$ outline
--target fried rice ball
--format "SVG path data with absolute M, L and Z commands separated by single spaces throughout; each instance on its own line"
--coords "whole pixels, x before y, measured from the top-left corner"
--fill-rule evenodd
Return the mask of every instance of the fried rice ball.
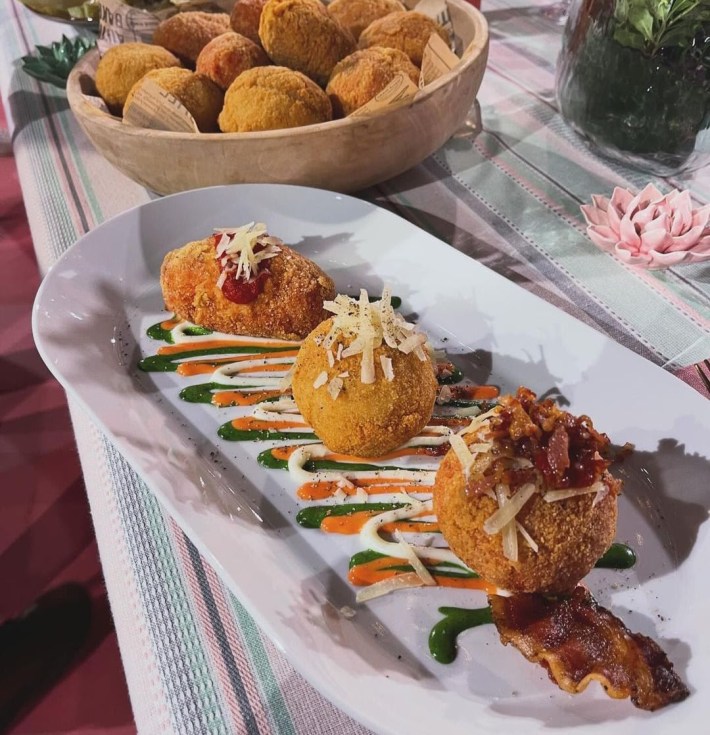
M 181 318 L 213 330 L 227 333 L 286 339 L 302 339 L 327 316 L 323 309 L 323 301 L 332 298 L 335 292 L 333 281 L 312 261 L 285 245 L 280 245 L 281 253 L 268 260 L 269 277 L 265 279 L 262 292 L 250 303 L 239 304 L 227 298 L 218 284 L 221 272 L 215 254 L 216 241 L 214 236 L 185 245 L 166 254 L 161 269 L 161 286 L 166 308 Z
M 413 11 L 391 13 L 371 23 L 360 35 L 358 44 L 361 49 L 376 46 L 396 48 L 404 52 L 417 67 L 421 67 L 423 54 L 431 34 L 436 33 L 449 45 L 449 38 L 444 28 L 426 15 Z
M 364 29 L 374 21 L 392 12 L 406 11 L 406 7 L 398 0 L 333 0 L 327 7 L 328 13 L 350 32 L 357 41 Z
M 321 86 L 325 87 L 336 63 L 354 51 L 356 46 L 352 35 L 328 14 L 325 6 L 318 0 L 268 0 L 262 12 L 259 28 L 259 35 L 263 47 L 274 63 L 302 72 Z
M 237 0 L 232 10 L 230 17 L 230 24 L 232 29 L 260 45 L 261 43 L 259 36 L 259 24 L 263 8 L 267 0 Z
M 261 47 L 242 35 L 234 32 L 227 32 L 210 41 L 203 49 L 197 59 L 196 66 L 196 71 L 208 77 L 225 92 L 236 77 L 248 69 L 258 66 L 269 65 L 270 61 Z
M 162 46 L 140 43 L 124 43 L 109 48 L 101 58 L 97 68 L 95 80 L 97 91 L 109 108 L 114 114 L 120 115 L 131 87 L 147 73 L 156 69 L 181 66 L 179 59 Z
M 224 132 L 248 132 L 289 128 L 326 122 L 332 119 L 331 103 L 324 91 L 310 79 L 301 73 L 279 66 L 254 67 L 242 73 L 227 90 L 223 109 L 219 117 L 219 127 Z
M 189 11 L 176 14 L 162 21 L 156 28 L 153 35 L 153 42 L 167 49 L 193 67 L 203 48 L 214 38 L 230 30 L 230 16 L 225 13 L 211 13 L 196 11 Z
M 398 447 L 420 432 L 430 419 L 438 387 L 432 363 L 428 358 L 422 361 L 413 353 L 406 354 L 385 344 L 375 349 L 374 358 L 376 369 L 376 382 L 366 384 L 361 381 L 361 355 L 344 357 L 330 365 L 327 352 L 319 343 L 330 331 L 334 320 L 329 319 L 318 326 L 306 339 L 299 350 L 292 381 L 293 396 L 302 415 L 325 446 L 331 451 L 364 457 L 381 456 Z M 379 366 L 381 357 L 391 358 L 394 377 L 391 381 L 386 380 Z M 329 388 L 331 381 L 346 373 L 341 390 L 334 399 Z M 340 344 L 347 348 L 355 338 L 343 336 L 333 345 L 333 353 L 337 354 Z M 325 372 L 328 379 L 316 388 L 323 378 L 318 379 Z
M 401 50 L 381 47 L 373 47 L 357 51 L 339 62 L 334 69 L 326 89 L 336 117 L 347 116 L 368 102 L 386 87 L 399 71 L 406 74 L 415 85 L 419 82 L 419 70 Z
M 201 74 L 193 72 L 187 69 L 171 67 L 152 71 L 147 74 L 132 87 L 126 100 L 125 109 L 129 108 L 137 91 L 146 80 L 152 81 L 177 98 L 192 115 L 200 132 L 214 132 L 218 131 L 217 120 L 223 105 L 223 91 L 207 77 Z
M 529 461 L 530 453 L 519 449 L 524 445 L 510 439 L 522 424 L 516 424 L 520 402 L 509 397 L 508 402 L 513 408 L 510 432 L 501 428 L 507 422 L 505 400 L 503 411 L 478 430 L 463 436 L 467 446 L 480 445 L 467 476 L 463 472 L 460 458 L 453 449 L 447 453 L 437 472 L 434 491 L 434 508 L 443 536 L 456 555 L 488 581 L 510 592 L 560 594 L 569 593 L 593 567 L 614 540 L 617 520 L 617 496 L 622 484 L 605 469 L 609 462 L 592 458 L 596 448 L 608 444 L 608 438 L 595 431 L 588 417 L 576 418 L 560 410 L 559 416 L 572 418 L 582 434 L 590 427 L 591 440 L 584 439 L 572 429 L 565 440 L 549 428 L 566 423 L 566 418 L 554 418 L 538 425 L 539 432 L 519 437 L 522 441 L 532 441 L 541 449 L 536 460 L 544 467 L 543 457 L 550 457 L 549 444 L 552 435 L 565 446 L 571 469 L 565 471 L 568 481 L 575 464 L 594 462 L 596 479 L 589 483 L 595 490 L 563 499 L 545 499 L 546 493 L 561 489 Z M 537 486 L 536 490 L 515 517 L 518 524 L 512 529 L 517 542 L 517 560 L 513 561 L 504 551 L 502 531 L 488 533 L 484 526 L 499 509 L 495 493 L 503 488 L 513 499 L 529 482 Z M 536 552 L 524 539 L 522 528 L 537 546 Z

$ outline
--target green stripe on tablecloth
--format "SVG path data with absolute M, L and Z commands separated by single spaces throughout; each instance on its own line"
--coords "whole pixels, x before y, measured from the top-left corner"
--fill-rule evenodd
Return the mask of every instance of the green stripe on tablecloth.
M 225 594 L 230 602 L 232 611 L 238 623 L 236 627 L 240 632 L 251 660 L 253 671 L 260 686 L 263 695 L 263 699 L 267 705 L 266 710 L 273 725 L 274 732 L 284 735 L 296 735 L 296 730 L 290 716 L 287 705 L 272 669 L 264 647 L 261 640 L 261 634 L 254 621 L 234 595 L 225 589 Z
M 123 530 L 131 559 L 132 571 L 137 581 L 153 651 L 158 663 L 175 731 L 181 733 L 226 735 L 229 731 L 209 663 L 202 647 L 187 594 L 185 581 L 179 570 L 162 511 L 156 499 L 109 442 L 104 440 L 105 454 L 110 470 Z M 194 700 L 194 706 L 185 707 L 187 699 Z M 156 581 L 161 587 L 155 590 Z
M 505 210 L 509 215 L 504 218 L 526 242 L 555 264 L 599 305 L 646 344 L 653 347 L 666 360 L 671 359 L 708 335 L 706 331 L 690 322 L 687 317 L 669 308 L 668 302 L 634 277 L 625 267 L 610 256 L 602 255 L 588 239 L 551 209 L 551 202 L 563 205 L 564 211 L 571 212 L 578 204 L 558 191 L 541 175 L 507 150 L 492 136 L 484 132 L 476 138 L 476 148 L 468 149 L 449 141 L 434 157 L 459 181 L 486 204 L 500 218 Z M 491 155 L 496 155 L 496 163 L 489 160 Z
M 105 218 L 101 207 L 93 187 L 91 178 L 86 170 L 82 156 L 75 139 L 74 134 L 74 127 L 76 123 L 73 119 L 73 113 L 69 112 L 62 112 L 58 116 L 64 137 L 68 144 L 71 151 L 72 159 L 82 184 L 84 192 L 91 208 L 94 227 L 103 222 Z
M 63 135 L 68 144 L 71 151 L 73 163 L 77 171 L 92 212 L 94 226 L 102 222 L 104 218 L 99 202 L 95 194 L 92 184 L 76 142 L 73 129 L 77 124 L 74 120 L 72 110 L 66 110 L 64 104 L 58 105 L 60 98 L 63 103 L 67 97 L 59 95 L 52 95 L 48 100 L 56 115 L 55 119 L 59 120 Z M 32 43 L 37 44 L 42 42 L 35 25 L 30 17 L 29 22 L 23 24 L 26 30 L 29 26 Z M 72 35 L 91 39 L 95 38 L 95 34 L 88 32 L 77 32 Z
M 47 145 L 47 137 L 44 130 L 47 111 L 38 82 L 26 75 L 17 64 L 12 79 L 12 90 L 10 101 L 12 107 L 22 107 L 25 111 L 20 115 L 13 113 L 13 117 L 19 120 L 31 120 L 25 127 L 16 129 L 15 136 L 28 139 L 26 148 L 32 162 L 32 166 L 38 173 L 33 179 L 39 198 L 42 202 L 47 228 L 50 234 L 50 244 L 54 261 L 77 238 L 77 231 L 65 199 L 65 194 L 56 178 L 55 163 Z M 25 54 L 27 50 L 21 46 L 19 40 L 8 23 L 5 30 L 4 37 L 7 60 L 14 59 Z M 54 90 L 45 92 L 45 97 L 63 94 Z

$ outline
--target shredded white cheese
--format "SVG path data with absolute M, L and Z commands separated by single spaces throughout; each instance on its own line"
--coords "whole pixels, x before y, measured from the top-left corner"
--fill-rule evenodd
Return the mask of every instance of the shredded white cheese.
M 398 575 L 381 581 L 371 585 L 359 591 L 356 596 L 356 603 L 363 603 L 376 598 L 401 589 L 420 587 L 424 585 L 420 577 L 416 573 L 412 572 Z
M 366 490 L 362 486 L 358 486 L 354 495 L 355 501 L 359 503 L 365 503 L 369 501 L 369 496 Z
M 498 405 L 486 412 L 478 415 L 474 417 L 469 425 L 459 432 L 460 434 L 464 435 L 470 433 L 474 433 L 480 430 L 488 420 L 497 414 L 501 409 Z
M 387 382 L 392 382 L 394 379 L 394 373 L 392 365 L 392 359 L 389 357 L 384 355 L 380 355 L 380 362 L 383 372 L 384 377 Z
M 517 531 L 514 518 L 505 523 L 500 530 L 502 537 L 502 546 L 503 554 L 505 558 L 514 562 L 518 560 L 518 554 Z M 495 489 L 496 497 L 499 505 L 499 509 L 505 508 L 508 503 L 508 488 L 500 483 Z
M 322 371 L 316 378 L 313 384 L 313 388 L 316 389 L 320 388 L 328 382 L 328 375 L 327 371 Z
M 363 384 L 370 384 L 376 381 L 374 354 L 383 344 L 407 354 L 413 353 L 423 361 L 428 359 L 423 347 L 427 344 L 426 335 L 416 332 L 414 325 L 408 323 L 392 308 L 390 290 L 384 288 L 381 300 L 371 303 L 366 290 L 362 289 L 357 300 L 341 294 L 331 301 L 324 301 L 324 308 L 334 314 L 331 328 L 320 345 L 329 352 L 339 336 L 343 335 L 352 339 L 347 347 L 343 348 L 342 341 L 338 345 L 335 360 L 360 355 L 360 379 Z M 391 357 L 380 355 L 380 362 L 386 381 L 394 380 Z
M 534 540 L 530 535 L 526 529 L 516 520 L 516 526 L 521 535 L 533 552 L 537 554 L 539 550 L 538 544 Z
M 343 387 L 344 383 L 342 378 L 336 376 L 332 379 L 328 385 L 328 392 L 332 399 L 336 400 L 341 391 Z
M 474 462 L 475 457 L 460 434 L 452 434 L 449 438 L 451 448 L 460 462 L 463 474 L 465 480 L 468 480 L 471 468 Z
M 507 489 L 500 485 L 496 487 L 499 503 L 499 509 L 492 514 L 483 524 L 483 529 L 487 534 L 492 535 L 498 533 L 507 525 L 512 522 L 523 507 L 537 490 L 536 485 L 532 483 L 528 483 L 518 489 L 516 493 L 511 497 L 507 498 Z
M 549 490 L 543 495 L 543 499 L 547 502 L 556 502 L 570 498 L 592 493 L 597 493 L 605 490 L 605 486 L 601 481 L 597 481 L 592 485 L 584 488 Z
M 422 581 L 425 586 L 436 586 L 437 583 L 431 574 L 426 568 L 417 554 L 414 550 L 413 546 L 406 541 L 402 533 L 396 530 L 393 535 L 402 548 L 403 556 L 411 565 L 417 575 Z
M 277 388 L 282 391 L 288 390 L 291 386 L 295 365 L 292 365 L 290 369 L 286 373 L 277 383 Z
M 277 255 L 282 252 L 280 246 L 284 242 L 278 238 L 269 236 L 265 224 L 252 222 L 240 227 L 232 228 L 219 228 L 214 230 L 214 234 L 219 237 L 215 252 L 215 257 L 222 269 L 217 284 L 220 289 L 229 274 L 233 274 L 237 280 L 241 279 L 247 281 L 257 274 L 261 263 Z M 261 248 L 254 252 L 257 245 Z

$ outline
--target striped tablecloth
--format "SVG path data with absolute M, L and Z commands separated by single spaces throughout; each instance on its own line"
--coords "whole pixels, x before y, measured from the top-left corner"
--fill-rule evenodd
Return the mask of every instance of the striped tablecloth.
M 674 369 L 710 356 L 710 264 L 654 272 L 632 269 L 596 249 L 587 239 L 579 207 L 594 193 L 609 193 L 616 184 L 639 190 L 649 177 L 596 158 L 561 121 L 554 100 L 554 66 L 562 30 L 540 0 L 483 0 L 491 32 L 490 62 L 480 94 L 484 130 L 474 139 L 457 136 L 420 166 L 386 183 L 361 193 L 361 197 L 390 209 L 661 366 Z M 365 731 L 314 691 L 275 649 L 106 438 L 75 405 L 71 408 L 100 550 L 137 725 L 141 733 L 285 733 L 346 735 Z M 97 154 L 74 121 L 63 92 L 34 81 L 20 70 L 18 60 L 37 44 L 57 40 L 66 27 L 38 19 L 10 0 L 0 6 L 0 90 L 11 122 L 15 152 L 38 260 L 44 272 L 77 238 L 112 215 L 150 200 L 151 194 L 122 175 Z M 689 188 L 700 203 L 709 200 L 710 175 L 707 171 L 676 180 L 654 180 L 660 189 Z

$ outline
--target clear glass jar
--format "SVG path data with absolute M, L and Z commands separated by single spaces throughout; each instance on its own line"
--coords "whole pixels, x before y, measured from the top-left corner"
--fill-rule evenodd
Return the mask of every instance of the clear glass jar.
M 710 21 L 689 26 L 667 19 L 664 27 L 656 17 L 641 23 L 635 16 L 631 19 L 642 28 L 643 34 L 628 20 L 628 8 L 639 0 L 572 0 L 557 67 L 556 91 L 562 115 L 574 129 L 598 148 L 601 153 L 646 171 L 665 176 L 699 168 L 710 162 Z M 674 0 L 647 0 L 663 13 Z M 709 0 L 699 0 L 702 12 L 707 12 Z M 675 33 L 669 35 L 668 24 Z

